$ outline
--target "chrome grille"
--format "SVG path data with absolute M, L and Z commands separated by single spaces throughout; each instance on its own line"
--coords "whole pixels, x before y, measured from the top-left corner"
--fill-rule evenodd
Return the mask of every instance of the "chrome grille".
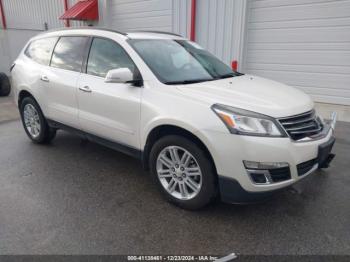
M 321 132 L 323 128 L 323 126 L 321 122 L 317 116 L 316 115 L 314 110 L 298 115 L 288 117 L 280 118 L 278 120 L 285 130 L 293 140 L 298 140 L 315 135 Z

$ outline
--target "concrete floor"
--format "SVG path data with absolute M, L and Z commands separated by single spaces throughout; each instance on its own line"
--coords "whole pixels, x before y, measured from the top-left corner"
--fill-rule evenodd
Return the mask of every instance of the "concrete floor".
M 83 144 L 78 137 L 61 131 L 52 144 L 47 146 L 35 145 L 27 138 L 19 120 L 0 122 L 0 254 L 213 254 L 222 255 L 234 252 L 242 254 L 350 254 L 350 124 L 339 122 L 336 134 L 337 140 L 334 151 L 337 155 L 330 168 L 310 176 L 292 188 L 276 196 L 266 203 L 246 206 L 230 205 L 218 203 L 198 212 L 184 211 L 164 201 L 147 173 L 142 170 L 141 165 L 137 160 L 92 143 Z
M 14 101 L 14 98 L 11 96 L 7 96 L 9 97 L 0 97 L 0 123 L 3 122 L 10 121 L 15 119 L 19 119 L 19 113 Z

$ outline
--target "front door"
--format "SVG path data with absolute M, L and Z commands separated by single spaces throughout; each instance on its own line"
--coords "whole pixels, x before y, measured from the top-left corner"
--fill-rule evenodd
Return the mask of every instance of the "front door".
M 123 68 L 129 68 L 132 72 L 136 72 L 136 67 L 131 59 L 123 48 L 113 40 L 95 37 L 92 41 L 86 68 L 86 74 L 81 74 L 78 85 L 78 92 L 77 92 L 79 111 L 79 119 L 81 127 L 84 131 L 109 140 L 138 149 L 139 144 L 140 105 L 142 88 L 131 85 L 133 84 L 115 83 L 105 83 L 105 77 L 108 71 L 112 69 Z

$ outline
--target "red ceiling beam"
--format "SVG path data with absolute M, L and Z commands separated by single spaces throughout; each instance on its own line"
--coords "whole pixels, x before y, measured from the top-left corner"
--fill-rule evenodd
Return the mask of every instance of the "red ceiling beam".
M 8 28 L 7 27 L 6 22 L 5 12 L 3 6 L 2 0 L 0 0 L 0 12 L 3 28 L 4 29 Z
M 190 33 L 190 39 L 191 41 L 195 41 L 195 34 L 196 28 L 195 24 L 196 16 L 196 0 L 192 0 L 191 3 L 191 16 Z
M 233 60 L 231 63 L 232 70 L 237 71 L 238 69 L 238 61 L 237 60 Z

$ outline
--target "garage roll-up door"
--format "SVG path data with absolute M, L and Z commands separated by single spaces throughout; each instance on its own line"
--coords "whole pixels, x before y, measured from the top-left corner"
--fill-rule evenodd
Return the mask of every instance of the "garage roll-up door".
M 110 23 L 110 27 L 115 28 L 122 31 L 145 30 L 151 30 L 172 31 L 172 8 L 173 0 L 149 0 L 145 1 L 135 0 L 115 0 L 113 1 L 107 1 L 107 6 Z
M 245 72 L 277 80 L 301 89 L 311 95 L 315 101 L 336 104 L 350 105 L 350 0 L 248 0 L 247 33 L 244 66 Z

